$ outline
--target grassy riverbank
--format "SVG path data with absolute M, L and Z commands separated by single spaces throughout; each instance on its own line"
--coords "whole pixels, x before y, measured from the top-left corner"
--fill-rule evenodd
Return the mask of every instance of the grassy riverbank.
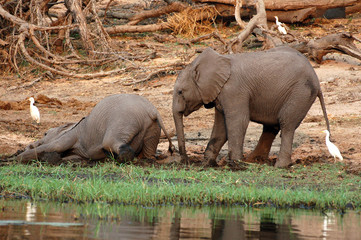
M 132 165 L 119 165 L 111 163 L 103 163 L 93 167 L 73 167 L 65 165 L 54 167 L 40 164 L 26 165 L 13 165 L 0 167 L 0 192 L 2 196 L 30 197 L 36 200 L 40 199 L 61 201 L 92 202 L 151 205 L 164 204 L 182 204 L 197 205 L 224 204 L 228 205 L 237 204 L 249 206 L 259 206 L 268 205 L 282 207 L 298 207 L 333 208 L 344 209 L 348 207 L 361 209 L 361 177 L 346 173 L 342 164 L 316 164 L 308 166 L 297 165 L 290 169 L 277 169 L 266 165 L 250 164 L 247 170 L 234 172 L 224 169 L 176 166 L 166 166 L 144 167 Z

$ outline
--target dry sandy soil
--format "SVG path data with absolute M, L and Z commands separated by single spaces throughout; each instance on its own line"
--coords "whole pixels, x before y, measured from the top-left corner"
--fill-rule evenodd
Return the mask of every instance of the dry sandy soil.
M 0 78 L 0 156 L 5 156 L 13 154 L 41 136 L 51 127 L 57 126 L 69 122 L 76 122 L 89 113 L 94 105 L 106 96 L 118 93 L 133 93 L 147 97 L 157 107 L 161 114 L 168 130 L 172 135 L 176 146 L 175 129 L 171 113 L 172 93 L 177 74 L 157 77 L 151 80 L 141 84 L 126 86 L 122 84 L 126 76 L 120 75 L 99 79 L 87 80 L 80 80 L 61 77 L 49 78 L 44 74 L 36 76 L 26 75 L 22 79 L 15 75 L 5 75 Z M 339 148 L 349 169 L 360 171 L 361 157 L 361 61 L 345 55 L 337 54 L 328 54 L 320 66 L 311 61 L 319 78 L 324 95 L 329 118 L 331 123 L 332 140 Z M 320 132 L 326 128 L 318 98 L 316 100 L 303 122 L 296 131 L 294 143 L 293 161 L 299 164 L 309 164 L 316 162 L 333 163 L 333 158 L 329 155 L 325 143 L 325 134 Z M 134 34 L 114 38 L 123 44 L 123 51 L 145 52 L 156 51 L 156 58 L 141 64 L 152 66 L 175 62 L 192 53 L 195 49 L 204 48 L 204 44 L 188 48 L 178 45 L 175 41 L 167 43 L 156 42 L 153 34 L 144 35 Z M 185 128 L 187 140 L 187 150 L 194 162 L 201 162 L 213 122 L 213 111 L 202 108 L 185 119 Z M 302 26 L 296 29 L 302 34 L 312 36 L 322 36 L 332 32 L 353 30 L 354 35 L 361 39 L 361 17 L 352 20 L 348 19 L 325 21 L 308 26 Z M 262 129 L 261 125 L 251 123 L 248 129 L 244 149 L 246 155 L 254 148 Z M 29 102 L 27 98 L 34 96 L 41 113 L 41 124 L 37 125 L 32 122 L 29 112 Z M 273 145 L 270 158 L 266 163 L 273 164 L 279 151 L 280 140 L 279 135 Z M 165 152 L 167 148 L 167 142 L 163 139 L 159 145 L 159 150 Z M 220 43 L 213 40 L 208 40 L 204 42 L 209 46 L 217 47 Z M 227 145 L 221 151 L 220 157 L 225 157 L 227 153 Z M 224 33 L 228 34 L 237 28 L 233 28 Z M 356 45 L 361 49 L 361 44 Z M 40 81 L 33 82 L 36 78 Z

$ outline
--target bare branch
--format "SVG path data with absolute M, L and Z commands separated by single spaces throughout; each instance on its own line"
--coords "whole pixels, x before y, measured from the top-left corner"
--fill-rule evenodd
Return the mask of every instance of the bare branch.
M 83 78 L 87 79 L 101 77 L 108 76 L 117 73 L 124 72 L 124 69 L 117 69 L 112 71 L 102 72 L 87 74 L 78 74 L 65 71 L 60 71 L 54 68 L 48 66 L 35 60 L 36 59 L 32 58 L 28 52 L 25 47 L 24 41 L 26 33 L 23 33 L 19 35 L 19 39 L 18 42 L 20 46 L 21 51 L 29 62 L 49 71 L 56 74 L 69 77 L 79 78 Z
M 238 24 L 241 28 L 242 29 L 244 29 L 246 27 L 244 23 L 241 18 L 240 11 L 240 10 L 242 6 L 242 0 L 236 0 L 235 13 L 235 18 Z
M 237 43 L 241 43 L 252 33 L 253 29 L 257 27 L 259 28 L 268 29 L 267 22 L 265 7 L 263 0 L 258 0 L 256 6 L 257 10 L 257 14 L 254 16 L 252 18 L 249 22 L 246 27 L 235 39 L 231 40 L 227 47 L 227 51 L 232 54 L 232 47 Z

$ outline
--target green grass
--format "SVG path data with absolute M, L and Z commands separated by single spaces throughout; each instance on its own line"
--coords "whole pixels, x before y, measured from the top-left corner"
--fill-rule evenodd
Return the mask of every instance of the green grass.
M 250 164 L 247 170 L 233 172 L 226 169 L 220 169 L 179 166 L 163 166 L 143 167 L 132 165 L 120 165 L 113 163 L 103 163 L 93 167 L 72 167 L 68 165 L 53 167 L 37 163 L 30 165 L 13 165 L 0 167 L 0 191 L 2 196 L 28 196 L 35 200 L 48 200 L 81 202 L 110 203 L 153 206 L 161 204 L 210 205 L 232 205 L 259 206 L 294 207 L 330 208 L 345 209 L 346 207 L 361 208 L 361 177 L 345 173 L 342 164 L 317 164 L 306 166 L 297 165 L 290 169 L 279 169 L 265 165 Z

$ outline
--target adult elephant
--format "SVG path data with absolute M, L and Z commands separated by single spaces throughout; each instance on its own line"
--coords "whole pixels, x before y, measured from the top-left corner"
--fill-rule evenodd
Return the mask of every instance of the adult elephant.
M 125 94 L 117 94 L 105 98 L 97 104 L 88 116 L 75 123 L 68 124 L 48 130 L 45 134 L 43 138 L 33 143 L 26 147 L 25 151 L 16 157 L 23 162 L 35 159 L 43 153 L 54 152 L 59 153 L 65 159 L 100 159 L 105 158 L 108 153 L 113 154 L 120 161 L 131 160 L 135 157 L 149 159 L 154 159 L 160 136 L 161 128 L 169 141 L 169 151 L 172 152 L 174 148 L 157 109 L 145 98 L 139 95 Z
M 255 149 L 251 154 L 249 158 L 268 157 L 272 143 L 279 131 L 281 130 L 281 146 L 278 159 L 275 166 L 280 167 L 285 167 L 291 164 L 292 143 L 295 131 L 309 110 L 316 97 L 319 97 L 324 117 L 329 131 L 329 125 L 322 93 L 317 76 L 309 62 L 301 53 L 288 47 L 279 47 L 266 51 L 226 55 L 221 55 L 210 48 L 205 49 L 200 55 L 179 74 L 174 87 L 173 102 L 173 113 L 179 145 L 179 151 L 183 162 L 188 162 L 185 145 L 183 122 L 183 116 L 187 116 L 204 105 L 207 108 L 215 107 L 215 118 L 210 140 L 204 153 L 206 164 L 212 166 L 216 165 L 216 157 L 224 144 L 228 139 L 229 165 L 243 158 L 243 146 L 246 130 L 250 121 L 263 124 L 263 132 Z

